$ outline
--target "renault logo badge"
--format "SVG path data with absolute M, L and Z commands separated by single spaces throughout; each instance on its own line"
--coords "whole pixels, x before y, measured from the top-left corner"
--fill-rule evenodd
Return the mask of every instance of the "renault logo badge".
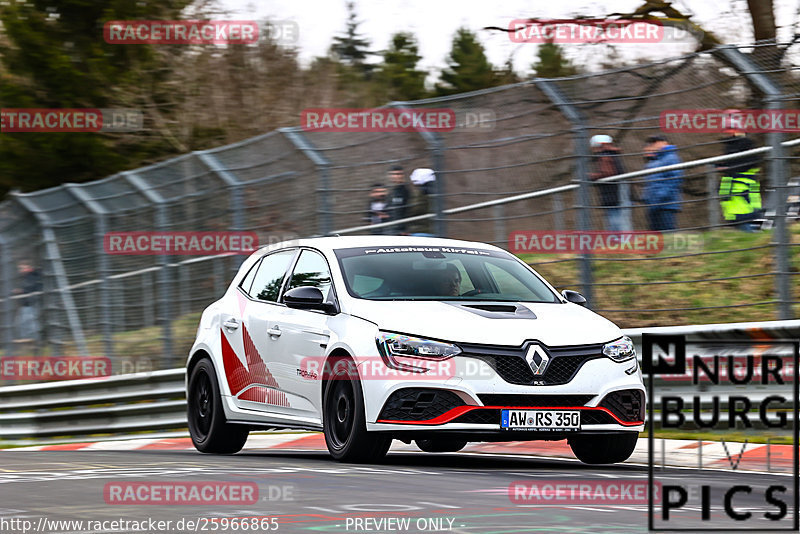
M 550 359 L 550 356 L 546 353 L 544 349 L 537 344 L 533 344 L 528 349 L 525 357 L 534 375 L 539 376 L 543 375 L 546 369 Z

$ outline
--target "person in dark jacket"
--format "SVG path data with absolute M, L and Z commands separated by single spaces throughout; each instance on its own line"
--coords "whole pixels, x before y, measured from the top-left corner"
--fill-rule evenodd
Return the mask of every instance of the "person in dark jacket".
M 613 139 L 607 135 L 596 135 L 591 138 L 590 143 L 593 154 L 592 161 L 592 171 L 589 178 L 594 181 L 599 179 L 624 173 L 619 150 L 613 143 Z M 601 183 L 596 185 L 600 199 L 600 204 L 603 208 L 605 223 L 605 230 L 613 232 L 621 232 L 629 229 L 625 228 L 624 213 L 622 208 L 621 185 L 617 183 Z
M 679 169 L 675 169 L 654 173 L 646 176 L 643 198 L 648 207 L 647 213 L 650 230 L 657 231 L 676 230 L 676 213 L 681 210 L 683 171 Z M 644 147 L 646 162 L 645 168 L 650 169 L 669 166 L 681 163 L 681 160 L 677 153 L 677 147 L 671 144 L 662 135 L 654 135 L 647 138 Z
M 41 297 L 37 294 L 42 291 L 43 286 L 41 272 L 28 261 L 19 261 L 18 266 L 18 271 L 20 278 L 20 286 L 14 290 L 14 294 L 23 295 L 19 300 L 20 307 L 18 311 L 17 322 L 17 341 L 38 341 L 40 332 L 39 319 Z
M 389 215 L 386 210 L 387 204 L 387 191 L 383 184 L 375 183 L 372 187 L 368 204 L 365 220 L 371 225 L 385 222 L 389 220 Z M 370 230 L 373 235 L 383 235 L 387 233 L 385 227 L 381 227 Z
M 409 207 L 411 196 L 411 191 L 407 183 L 402 166 L 396 165 L 390 169 L 389 178 L 393 186 L 389 194 L 386 210 L 389 215 L 389 220 L 396 221 L 408 217 Z M 405 224 L 400 224 L 392 228 L 393 233 L 401 234 L 405 232 L 406 228 Z

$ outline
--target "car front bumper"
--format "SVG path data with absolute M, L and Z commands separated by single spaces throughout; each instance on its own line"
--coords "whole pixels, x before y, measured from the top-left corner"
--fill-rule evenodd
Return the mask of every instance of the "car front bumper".
M 635 361 L 616 362 L 608 358 L 594 358 L 585 362 L 568 382 L 556 385 L 531 385 L 511 384 L 505 380 L 486 362 L 470 363 L 471 373 L 438 378 L 434 380 L 413 377 L 398 380 L 362 381 L 367 419 L 367 431 L 390 431 L 402 436 L 462 433 L 478 435 L 491 435 L 493 440 L 510 439 L 562 439 L 575 433 L 598 432 L 640 431 L 644 430 L 645 392 L 638 367 L 631 373 Z M 502 409 L 567 409 L 581 411 L 580 431 L 527 431 L 502 429 L 500 423 Z M 635 396 L 633 408 L 619 401 L 624 398 L 629 401 Z

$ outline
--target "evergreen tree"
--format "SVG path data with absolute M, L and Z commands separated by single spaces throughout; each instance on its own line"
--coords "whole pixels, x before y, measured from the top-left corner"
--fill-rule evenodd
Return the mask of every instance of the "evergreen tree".
M 0 13 L 3 35 L 0 39 L 0 103 L 4 108 L 138 108 L 142 103 L 136 96 L 159 85 L 161 59 L 150 45 L 125 46 L 105 43 L 103 35 L 103 23 L 110 20 L 153 19 L 175 20 L 192 0 L 166 0 L 162 2 L 143 2 L 136 0 L 110 0 L 103 2 L 88 2 L 84 0 L 60 0 L 56 2 L 3 2 Z M 141 148 L 122 145 L 119 136 L 96 133 L 11 133 L 0 133 L 0 192 L 13 188 L 31 190 L 71 181 L 82 181 L 104 177 L 125 167 L 125 154 Z
M 413 33 L 399 32 L 392 36 L 389 49 L 383 52 L 383 62 L 379 67 L 377 75 L 378 80 L 385 92 L 385 99 L 405 101 L 420 99 L 425 96 L 425 72 L 415 69 L 421 58 L 418 52 L 418 45 Z
M 571 76 L 577 74 L 579 71 L 563 53 L 563 48 L 559 45 L 550 40 L 539 46 L 537 56 L 537 60 L 532 67 L 536 77 L 543 78 L 553 78 Z
M 476 34 L 465 28 L 459 28 L 455 34 L 447 61 L 448 67 L 441 73 L 441 83 L 436 84 L 436 93 L 441 96 L 493 87 L 502 83 L 485 54 L 485 50 L 478 40 Z
M 370 41 L 361 35 L 358 30 L 360 23 L 357 19 L 354 2 L 347 2 L 348 17 L 345 32 L 343 35 L 334 36 L 331 48 L 331 53 L 343 64 L 350 67 L 365 77 L 369 79 L 374 66 L 365 61 L 371 53 L 369 50 Z

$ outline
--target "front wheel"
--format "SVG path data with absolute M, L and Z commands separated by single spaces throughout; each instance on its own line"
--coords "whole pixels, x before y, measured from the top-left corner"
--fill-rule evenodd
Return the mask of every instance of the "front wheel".
M 392 441 L 390 437 L 366 431 L 366 421 L 363 397 L 355 365 L 350 359 L 339 359 L 334 364 L 328 379 L 323 401 L 323 427 L 326 444 L 331 456 L 338 461 L 358 463 L 377 462 L 385 456 Z
M 576 457 L 585 464 L 611 464 L 625 461 L 632 455 L 638 440 L 638 432 L 626 432 L 614 434 L 588 434 L 576 436 L 568 439 L 568 443 Z
M 210 359 L 206 357 L 200 360 L 192 370 L 188 383 L 187 398 L 187 413 L 188 425 L 192 441 L 197 450 L 205 453 L 232 454 L 241 450 L 246 442 L 250 430 L 246 425 L 233 424 L 226 421 L 216 375 L 213 365 Z

